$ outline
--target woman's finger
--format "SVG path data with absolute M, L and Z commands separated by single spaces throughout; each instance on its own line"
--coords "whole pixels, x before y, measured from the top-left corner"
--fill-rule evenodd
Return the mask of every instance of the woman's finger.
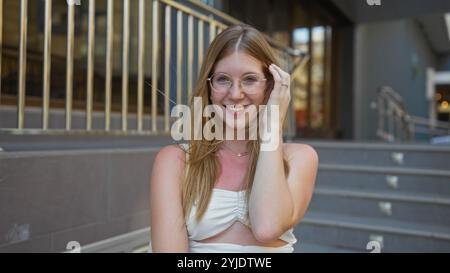
M 270 67 L 269 65 L 269 69 L 272 74 L 274 79 L 274 83 L 276 87 L 279 87 L 280 86 L 282 82 L 280 81 L 282 80 L 280 75 L 279 73 L 274 66 L 275 65 L 271 65 Z
M 281 84 L 280 82 L 281 87 L 286 87 L 284 88 L 280 88 L 283 90 L 289 90 L 290 86 L 290 75 L 286 73 L 278 67 L 274 65 L 274 69 L 276 69 L 279 74 L 284 75 L 281 78 Z
M 278 70 L 276 65 L 275 64 L 271 64 L 270 66 L 270 68 L 271 66 L 279 77 L 281 81 L 282 79 L 282 74 L 280 74 L 279 70 Z
M 275 65 L 275 68 L 277 68 L 277 70 L 281 73 L 279 74 L 283 76 L 281 77 L 290 77 L 289 73 L 288 73 L 279 67 L 280 66 Z
M 286 72 L 276 65 L 273 65 L 275 69 L 276 69 L 280 76 L 283 81 L 283 84 L 289 84 L 290 80 L 290 75 Z

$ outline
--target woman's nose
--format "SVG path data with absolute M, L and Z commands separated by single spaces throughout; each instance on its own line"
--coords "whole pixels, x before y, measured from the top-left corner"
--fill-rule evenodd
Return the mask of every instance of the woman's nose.
M 230 89 L 230 95 L 232 99 L 239 99 L 243 98 L 244 93 L 241 87 L 239 82 L 234 82 Z

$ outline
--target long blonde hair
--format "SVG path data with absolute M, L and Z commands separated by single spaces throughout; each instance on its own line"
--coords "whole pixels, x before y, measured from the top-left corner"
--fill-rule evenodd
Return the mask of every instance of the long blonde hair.
M 278 64 L 271 47 L 260 32 L 251 26 L 243 24 L 231 26 L 224 30 L 213 40 L 206 53 L 192 97 L 189 97 L 191 109 L 193 109 L 193 97 L 201 97 L 202 101 L 202 113 L 207 104 L 211 104 L 210 95 L 210 90 L 207 80 L 213 72 L 217 62 L 237 50 L 244 52 L 262 63 L 264 72 L 267 82 L 263 104 L 266 104 L 274 85 L 272 76 L 267 67 L 273 63 Z M 193 205 L 196 201 L 197 210 L 196 217 L 200 221 L 206 210 L 210 200 L 214 186 L 220 172 L 220 164 L 216 154 L 223 140 L 214 139 L 209 141 L 203 138 L 202 140 L 196 140 L 191 136 L 187 152 L 186 171 L 182 187 L 182 207 L 185 216 L 190 214 Z M 255 174 L 260 145 L 260 141 L 258 136 L 257 140 L 249 140 L 247 146 L 249 153 L 249 168 L 246 175 L 247 186 L 247 190 L 246 194 L 248 202 Z M 284 166 L 286 177 L 289 170 L 286 160 L 284 160 Z M 202 117 L 202 128 L 209 119 Z

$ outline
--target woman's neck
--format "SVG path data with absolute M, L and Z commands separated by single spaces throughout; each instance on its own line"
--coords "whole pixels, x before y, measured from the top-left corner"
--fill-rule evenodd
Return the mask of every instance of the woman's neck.
M 222 143 L 222 144 L 236 153 L 243 153 L 248 152 L 248 150 L 247 146 L 248 140 L 224 140 Z

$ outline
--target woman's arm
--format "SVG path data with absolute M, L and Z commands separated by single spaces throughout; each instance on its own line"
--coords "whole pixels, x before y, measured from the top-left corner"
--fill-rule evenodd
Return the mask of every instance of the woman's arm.
M 289 144 L 289 149 L 283 150 L 282 131 L 281 125 L 278 132 L 274 130 L 273 134 L 278 134 L 279 145 L 273 151 L 260 151 L 256 168 L 254 180 L 250 196 L 249 206 L 250 218 L 253 233 L 259 241 L 268 242 L 276 240 L 288 229 L 292 227 L 303 217 L 311 198 L 314 186 L 318 165 L 318 155 L 311 146 L 299 144 Z M 278 106 L 279 112 L 279 125 L 283 124 L 290 100 L 290 75 L 277 66 L 273 64 L 268 67 L 274 78 L 274 86 L 267 103 L 267 109 L 272 106 Z M 262 122 L 263 139 L 272 135 L 264 129 L 268 128 L 268 122 L 273 119 L 269 118 Z M 290 170 L 288 177 L 285 177 L 283 161 L 285 154 L 288 159 Z
M 165 147 L 158 152 L 154 161 L 151 177 L 150 197 L 151 217 L 151 234 L 152 248 L 153 252 L 188 252 L 188 239 L 182 207 L 181 200 L 181 180 L 184 175 L 184 168 L 185 154 L 180 148 L 173 145 Z
M 311 146 L 302 144 L 289 144 L 288 162 L 290 169 L 288 177 L 285 178 L 283 162 L 283 144 L 281 143 L 275 151 L 260 151 L 253 185 L 250 197 L 249 210 L 253 233 L 258 240 L 264 242 L 268 242 L 276 240 L 287 230 L 297 224 L 304 215 L 311 199 L 314 187 L 318 165 L 318 156 L 315 150 Z

